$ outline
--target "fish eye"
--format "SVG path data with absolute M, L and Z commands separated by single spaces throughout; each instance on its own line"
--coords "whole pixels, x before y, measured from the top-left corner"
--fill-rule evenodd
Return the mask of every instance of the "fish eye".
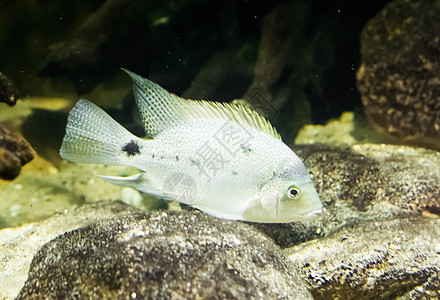
M 298 198 L 300 194 L 300 190 L 297 186 L 293 185 L 291 185 L 287 190 L 287 195 L 289 198 L 294 199 Z

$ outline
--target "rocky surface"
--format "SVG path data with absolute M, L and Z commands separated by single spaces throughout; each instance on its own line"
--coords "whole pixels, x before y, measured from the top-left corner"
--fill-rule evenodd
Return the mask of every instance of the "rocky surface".
M 367 117 L 381 130 L 401 142 L 413 143 L 440 149 L 440 38 L 438 33 L 440 29 L 440 2 L 433 0 L 423 1 L 397 0 L 390 3 L 376 16 L 370 20 L 362 31 L 361 40 L 361 65 L 357 74 L 357 83 Z
M 23 138 L 17 134 L 11 132 L 5 128 L 0 125 L 0 179 L 12 180 L 18 176 L 20 172 L 22 167 L 34 158 L 34 151 L 24 138 Z
M 314 299 L 438 299 L 440 295 L 440 225 L 439 218 L 398 218 L 384 221 L 362 223 L 346 227 L 328 237 L 318 240 L 314 240 L 294 247 L 285 251 L 298 269 L 302 278 L 309 282 Z
M 0 299 L 12 299 L 17 295 L 24 284 L 28 275 L 29 267 L 33 257 L 42 246 L 54 238 L 68 231 L 88 225 L 103 219 L 135 213 L 140 211 L 119 201 L 105 201 L 86 205 L 76 209 L 55 215 L 43 221 L 27 224 L 20 227 L 3 229 L 0 232 Z
M 264 298 L 289 299 L 311 299 L 310 295 L 292 267 L 271 240 L 242 223 L 215 218 L 198 212 L 157 212 L 150 214 L 133 214 L 99 222 L 62 235 L 48 243 L 37 253 L 32 262 L 28 278 L 17 299 L 31 299 L 43 297 L 54 298 L 124 299 L 196 299 L 203 298 L 226 299 Z
M 438 185 L 440 178 L 440 169 L 432 166 L 440 166 L 440 153 L 431 150 L 401 146 L 365 144 L 341 148 L 317 144 L 313 145 L 295 146 L 295 151 L 303 160 L 311 174 L 316 188 L 325 207 L 322 216 L 314 220 L 288 224 L 260 224 L 254 225 L 260 230 L 273 237 L 280 246 L 284 248 L 312 239 L 327 235 L 345 226 L 365 221 L 383 220 L 399 216 L 423 214 L 428 215 L 440 215 L 440 189 Z
M 18 228 L 0 230 L 0 268 L 6 272 L 0 273 L 0 296 L 10 300 L 21 290 L 17 299 L 32 299 L 42 297 L 60 298 L 123 299 L 129 298 L 156 299 L 170 298 L 177 299 L 217 298 L 240 299 L 244 297 L 290 299 L 326 299 L 331 298 L 346 299 L 439 298 L 440 246 L 440 218 L 417 216 L 391 218 L 386 220 L 361 222 L 344 227 L 325 237 L 309 241 L 282 251 L 270 239 L 244 223 L 218 219 L 195 211 L 142 213 L 119 202 L 102 202 L 84 206 L 72 212 Z

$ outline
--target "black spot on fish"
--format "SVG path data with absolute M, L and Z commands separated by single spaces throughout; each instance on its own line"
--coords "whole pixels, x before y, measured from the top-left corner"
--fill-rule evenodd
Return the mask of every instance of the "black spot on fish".
M 135 142 L 137 141 L 131 140 L 130 142 L 125 145 L 122 149 L 122 151 L 127 153 L 128 156 L 133 156 L 139 154 L 140 154 L 140 150 L 139 145 Z
M 253 151 L 253 149 L 248 145 L 241 144 L 241 149 L 243 153 L 248 155 L 252 153 Z
M 179 161 L 180 160 L 179 156 L 176 156 L 176 161 Z
M 200 167 L 200 165 L 201 165 L 199 160 L 197 160 L 191 159 L 191 163 L 192 165 L 196 165 L 196 166 Z

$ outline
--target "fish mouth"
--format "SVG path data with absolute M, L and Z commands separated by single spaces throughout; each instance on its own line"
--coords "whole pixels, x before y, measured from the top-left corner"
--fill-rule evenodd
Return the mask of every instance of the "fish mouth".
M 315 209 L 317 210 L 312 210 L 304 214 L 298 215 L 294 217 L 291 216 L 286 218 L 281 218 L 277 217 L 277 220 L 273 222 L 262 222 L 265 223 L 286 223 L 299 222 L 308 220 L 313 219 L 317 217 L 322 214 L 322 209 Z
M 316 210 L 310 211 L 310 212 L 304 215 L 304 216 L 308 218 L 312 218 L 317 216 L 321 214 L 322 214 L 322 209 L 318 209 Z

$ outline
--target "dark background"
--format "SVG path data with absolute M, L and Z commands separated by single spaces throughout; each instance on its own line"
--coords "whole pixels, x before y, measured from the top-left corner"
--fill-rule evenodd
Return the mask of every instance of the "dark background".
M 22 96 L 63 96 L 75 101 L 79 96 L 86 96 L 96 101 L 119 102 L 125 89 L 128 94 L 130 82 L 119 68 L 127 67 L 143 75 L 148 76 L 174 93 L 194 98 L 201 97 L 211 100 L 226 101 L 243 97 L 255 81 L 254 72 L 260 52 L 264 50 L 262 35 L 269 25 L 263 21 L 280 5 L 287 5 L 293 9 L 278 17 L 273 17 L 279 27 L 274 40 L 280 43 L 280 52 L 287 51 L 283 44 L 292 45 L 284 55 L 289 59 L 280 62 L 282 71 L 276 81 L 268 85 L 269 92 L 275 95 L 276 91 L 295 82 L 302 82 L 291 89 L 286 101 L 294 103 L 296 98 L 306 98 L 311 108 L 309 122 L 323 123 L 345 111 L 361 107 L 360 97 L 356 89 L 355 74 L 359 64 L 359 40 L 362 27 L 389 1 L 247 1 L 241 0 L 215 1 L 199 1 L 193 0 L 171 1 L 136 0 L 100 1 L 36 1 L 26 0 L 22 1 L 0 1 L 0 70 L 15 82 Z M 275 102 L 274 107 L 282 112 L 271 121 L 278 127 L 282 127 L 286 119 L 283 115 L 285 110 L 294 109 L 295 105 L 288 108 L 284 104 L 278 107 Z M 200 80 L 200 76 L 208 77 L 205 84 Z M 102 7 L 112 7 L 102 14 Z M 100 99 L 104 89 L 107 99 Z M 108 96 L 114 88 L 114 99 Z

